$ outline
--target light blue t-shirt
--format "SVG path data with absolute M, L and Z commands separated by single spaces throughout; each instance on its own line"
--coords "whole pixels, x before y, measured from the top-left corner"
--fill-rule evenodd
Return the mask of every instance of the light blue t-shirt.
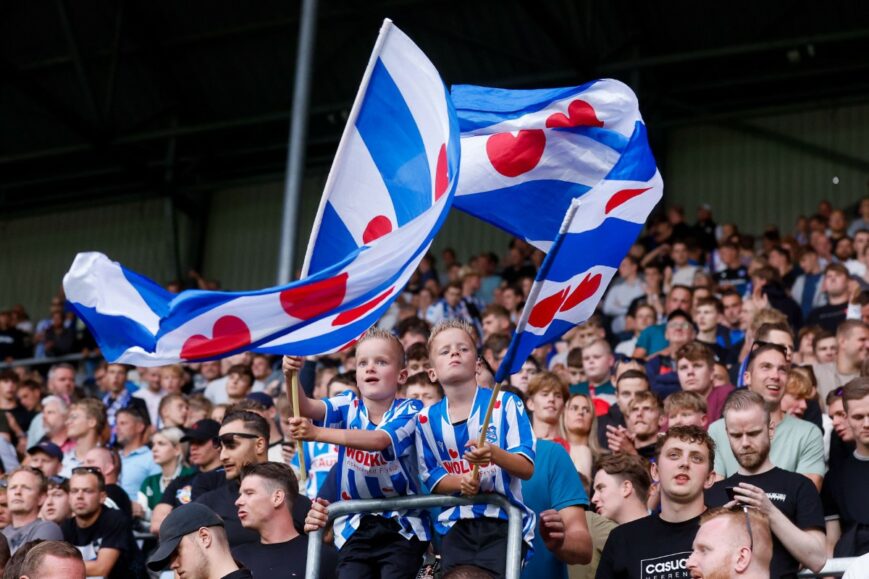
M 648 326 L 639 335 L 635 346 L 645 348 L 646 352 L 646 356 L 650 356 L 668 347 L 669 343 L 665 336 L 666 328 L 666 323 Z
M 568 453 L 560 444 L 547 440 L 538 439 L 534 474 L 528 481 L 522 481 L 522 491 L 525 504 L 538 515 L 543 511 L 550 509 L 559 510 L 571 506 L 588 507 L 588 499 L 576 469 Z M 525 566 L 521 575 L 522 579 L 568 579 L 567 565 L 560 561 L 547 549 L 539 532 L 534 536 L 534 553 Z
M 149 476 L 156 474 L 162 474 L 162 470 L 160 466 L 155 463 L 151 450 L 147 446 L 143 446 L 131 452 L 128 456 L 121 453 L 121 471 L 118 483 L 128 495 L 132 501 L 137 500 L 139 490 L 144 480 Z

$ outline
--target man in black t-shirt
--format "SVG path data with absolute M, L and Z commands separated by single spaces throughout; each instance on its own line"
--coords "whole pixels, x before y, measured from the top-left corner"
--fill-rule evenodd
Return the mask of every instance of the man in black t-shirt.
M 292 516 L 292 504 L 298 497 L 298 482 L 290 466 L 274 462 L 264 462 L 243 468 L 239 495 L 236 504 L 241 525 L 259 534 L 259 541 L 240 545 L 232 549 L 233 556 L 251 570 L 254 576 L 273 579 L 304 576 L 307 559 L 308 537 L 295 529 Z M 320 578 L 334 577 L 337 554 L 334 549 L 322 548 Z
M 869 553 L 869 495 L 866 490 L 869 479 L 869 378 L 858 378 L 849 382 L 843 389 L 842 399 L 856 447 L 854 452 L 831 464 L 830 470 L 824 482 L 823 492 L 824 513 L 827 520 L 828 545 L 836 545 L 832 554 L 836 557 L 854 557 Z
M 672 427 L 657 443 L 655 461 L 652 467 L 652 475 L 660 484 L 661 512 L 621 525 L 612 531 L 604 548 L 596 575 L 597 579 L 621 578 L 640 579 L 684 579 L 690 576 L 686 563 L 693 549 L 693 542 L 700 523 L 700 516 L 705 510 L 703 492 L 712 485 L 715 444 L 703 429 L 695 426 Z
M 98 469 L 90 467 L 76 467 L 72 472 L 70 483 L 70 505 L 74 515 L 61 526 L 64 539 L 78 548 L 84 558 L 87 575 L 117 579 L 135 578 L 143 576 L 139 550 L 133 538 L 129 521 L 119 510 L 106 508 L 102 504 L 106 497 L 104 477 Z
M 170 568 L 176 575 L 193 579 L 219 577 L 223 579 L 253 579 L 250 569 L 240 568 L 233 558 L 221 517 L 203 505 L 192 503 L 179 507 L 167 516 L 160 528 L 161 541 L 158 547 L 148 560 L 148 567 L 156 573 Z
M 775 577 L 795 578 L 801 564 L 818 573 L 826 562 L 823 512 L 819 496 L 812 482 L 805 476 L 775 467 L 769 458 L 770 446 L 770 419 L 763 397 L 753 391 L 742 389 L 731 394 L 725 404 L 723 413 L 729 444 L 739 465 L 737 473 L 716 483 L 706 494 L 706 504 L 711 507 L 737 504 L 755 508 L 768 517 L 774 540 L 770 576 Z M 732 503 L 726 492 L 731 487 L 737 503 Z
M 102 447 L 95 447 L 85 455 L 83 465 L 86 466 L 99 468 L 105 480 L 106 492 L 107 497 L 106 506 L 120 510 L 129 520 L 133 520 L 132 505 L 128 495 L 117 483 L 121 466 L 120 458 L 116 451 Z

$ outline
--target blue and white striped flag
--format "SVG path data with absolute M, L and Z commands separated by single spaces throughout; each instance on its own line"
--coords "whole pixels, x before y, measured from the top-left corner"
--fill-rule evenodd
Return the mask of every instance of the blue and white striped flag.
M 249 292 L 186 291 L 175 297 L 147 279 L 128 270 L 99 253 L 79 253 L 63 281 L 68 303 L 91 329 L 107 360 L 152 367 L 184 360 L 214 359 L 249 350 L 279 354 L 310 355 L 336 350 L 351 342 L 374 324 L 404 287 L 444 221 L 453 199 L 460 158 L 459 126 L 447 91 L 434 66 L 411 40 L 387 20 L 383 25 L 330 172 L 306 257 L 303 279 L 284 286 Z

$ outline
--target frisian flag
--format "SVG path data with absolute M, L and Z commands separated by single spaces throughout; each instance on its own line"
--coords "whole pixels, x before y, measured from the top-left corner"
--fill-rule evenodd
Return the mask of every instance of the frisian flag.
M 585 195 L 572 201 L 564 220 L 538 272 L 505 357 L 497 372 L 498 380 L 521 369 L 522 364 L 535 348 L 556 340 L 571 328 L 586 321 L 593 313 L 623 259 L 640 233 L 648 216 L 663 195 L 663 182 L 648 144 L 645 126 L 637 121 L 634 132 L 619 161 L 606 176 Z
M 187 291 L 175 296 L 148 279 L 95 252 L 78 254 L 63 281 L 68 303 L 91 330 L 107 360 L 151 367 L 181 361 L 216 359 L 247 350 L 279 354 L 308 355 L 334 351 L 355 340 L 380 318 L 408 281 L 446 217 L 453 200 L 460 160 L 460 140 L 457 119 L 446 88 L 433 65 L 409 38 L 387 19 L 382 27 L 344 131 L 325 189 L 308 247 L 302 279 L 286 285 L 257 291 L 235 292 Z
M 547 252 L 497 376 L 498 381 L 517 371 L 535 347 L 551 342 L 590 317 L 647 218 L 662 196 L 663 184 L 651 152 L 636 97 L 629 87 L 617 81 L 605 79 L 570 88 L 519 91 L 470 86 L 453 86 L 452 93 L 462 132 L 462 163 L 455 204 L 459 208 L 501 228 Z
M 586 194 L 609 173 L 623 155 L 641 119 L 637 98 L 629 87 L 616 80 L 602 79 L 576 87 L 529 90 L 513 90 L 463 85 L 454 86 L 451 92 L 461 128 L 462 162 L 455 202 L 456 207 L 527 241 L 543 251 L 548 251 L 573 200 Z

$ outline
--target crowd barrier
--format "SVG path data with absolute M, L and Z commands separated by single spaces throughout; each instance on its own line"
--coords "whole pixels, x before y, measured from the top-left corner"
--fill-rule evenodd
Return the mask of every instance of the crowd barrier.
M 842 577 L 849 565 L 856 561 L 857 557 L 850 557 L 848 558 L 839 558 L 829 559 L 823 568 L 819 573 L 815 573 L 808 569 L 801 571 L 798 575 L 799 578 L 833 577 Z
M 328 508 L 328 514 L 330 522 L 338 517 L 357 513 L 361 514 L 406 509 L 425 509 L 435 507 L 463 506 L 483 503 L 497 505 L 508 512 L 508 534 L 506 560 L 506 579 L 520 579 L 522 548 L 522 512 L 503 496 L 496 494 L 481 494 L 470 498 L 435 495 L 422 495 L 402 497 L 391 499 L 376 499 L 341 501 L 330 504 Z M 321 530 L 309 534 L 305 579 L 317 579 L 319 576 L 323 531 Z
M 91 353 L 86 355 L 81 353 L 76 353 L 54 357 L 29 358 L 14 360 L 10 363 L 0 362 L 0 370 L 21 366 L 49 366 L 53 364 L 65 362 L 77 362 L 88 359 L 99 359 L 103 356 L 97 353 Z

